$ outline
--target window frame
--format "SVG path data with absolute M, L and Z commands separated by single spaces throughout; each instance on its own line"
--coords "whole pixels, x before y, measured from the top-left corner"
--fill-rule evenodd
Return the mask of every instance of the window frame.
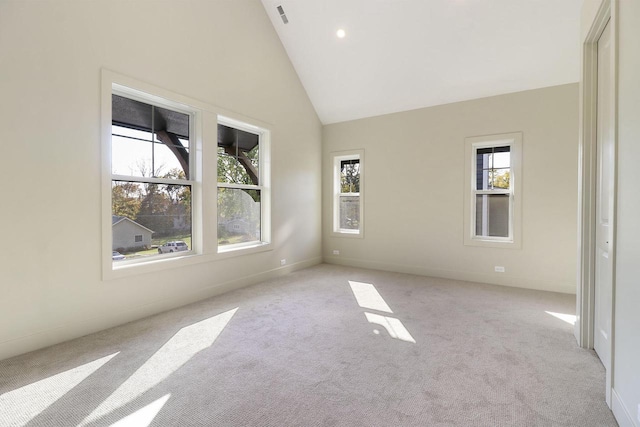
M 464 217 L 464 245 L 499 248 L 508 248 L 519 249 L 522 245 L 522 223 L 521 219 L 522 203 L 522 132 L 508 133 L 465 138 L 465 162 Z M 509 189 L 498 189 L 480 190 L 476 189 L 477 169 L 476 157 L 479 149 L 505 146 L 510 146 L 510 166 Z M 506 237 L 476 235 L 476 196 L 485 194 L 490 195 L 509 195 L 509 221 L 508 228 L 510 234 Z
M 225 115 L 218 115 L 217 123 L 226 126 L 257 135 L 259 139 L 258 185 L 248 184 L 231 183 L 217 182 L 217 143 L 216 146 L 216 189 L 215 193 L 216 205 L 216 245 L 218 254 L 232 253 L 241 250 L 246 250 L 252 248 L 266 247 L 271 244 L 271 195 L 270 188 L 271 168 L 270 170 L 271 143 L 270 130 L 266 128 L 243 121 L 231 118 Z M 220 188 L 260 190 L 260 240 L 226 245 L 221 247 L 218 243 L 217 228 L 218 223 L 217 208 L 217 195 Z
M 364 238 L 364 216 L 365 168 L 364 149 L 351 150 L 331 153 L 332 165 L 332 236 L 339 237 Z M 359 206 L 360 216 L 359 225 L 357 230 L 349 229 L 344 229 L 340 227 L 340 197 L 352 197 L 359 196 Z M 350 160 L 359 160 L 359 193 L 341 193 L 341 162 Z
M 102 281 L 113 280 L 130 276 L 216 261 L 273 250 L 271 242 L 270 165 L 270 136 L 272 131 L 269 124 L 168 90 L 104 68 L 101 71 L 101 122 L 100 133 L 101 155 L 101 253 Z M 121 89 L 126 97 L 142 96 L 142 101 L 167 108 L 194 112 L 193 129 L 190 133 L 190 164 L 192 185 L 192 244 L 190 250 L 142 261 L 124 260 L 114 264 L 112 260 L 112 186 L 111 151 L 112 101 L 113 86 Z M 268 243 L 239 247 L 232 251 L 217 252 L 217 131 L 218 119 L 222 116 L 233 123 L 242 123 L 249 128 L 264 130 L 263 143 L 268 149 L 261 168 L 263 173 L 262 236 L 263 241 L 268 238 Z

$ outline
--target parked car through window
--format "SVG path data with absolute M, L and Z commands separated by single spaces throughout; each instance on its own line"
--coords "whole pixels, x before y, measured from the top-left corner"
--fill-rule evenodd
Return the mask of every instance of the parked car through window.
M 160 254 L 177 252 L 182 251 L 188 251 L 188 246 L 185 242 L 181 241 L 171 241 L 164 244 L 158 248 L 158 253 Z

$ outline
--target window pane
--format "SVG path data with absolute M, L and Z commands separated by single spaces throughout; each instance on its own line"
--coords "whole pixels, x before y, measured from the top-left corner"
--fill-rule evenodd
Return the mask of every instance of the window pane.
M 188 150 L 181 145 L 179 146 L 172 146 L 170 147 L 161 143 L 154 143 L 154 176 L 161 178 L 184 179 L 188 179 L 188 174 L 189 170 L 188 165 Z
M 340 174 L 341 186 L 341 193 L 360 193 L 360 166 L 359 159 L 353 159 L 351 160 L 345 160 L 341 161 L 341 170 Z
M 487 148 L 480 148 L 476 150 L 476 160 L 478 169 L 489 169 L 493 167 L 493 159 L 494 147 L 489 147 Z
M 183 251 L 191 249 L 191 187 L 187 185 L 163 185 L 121 181 L 112 181 L 112 222 L 113 250 L 122 253 L 127 259 L 156 256 L 162 253 Z
M 491 189 L 491 176 L 490 169 L 482 169 L 478 168 L 476 171 L 476 190 L 487 190 Z
M 258 168 L 256 167 L 252 170 L 254 160 L 257 164 L 258 159 L 253 160 L 241 153 L 237 156 L 227 154 L 224 147 L 218 147 L 218 159 L 217 168 L 218 182 L 237 184 L 258 185 L 257 174 Z M 257 151 L 256 149 L 255 156 L 257 157 Z
M 510 169 L 494 169 L 490 171 L 491 184 L 493 189 L 497 188 L 500 189 L 510 189 Z
M 490 190 L 496 188 L 509 189 L 510 161 L 510 146 L 500 146 L 498 147 L 489 147 L 476 150 L 476 190 Z
M 339 213 L 340 219 L 340 228 L 348 230 L 358 230 L 360 223 L 360 196 L 341 196 L 340 199 Z
M 503 150 L 505 151 L 495 152 L 493 156 L 493 163 L 492 168 L 510 168 L 510 147 L 496 147 L 496 150 Z
M 121 132 L 120 133 L 116 126 L 112 127 L 114 135 L 112 135 L 112 173 L 118 175 L 124 175 L 142 177 L 147 177 L 151 176 L 152 155 L 152 143 L 149 141 L 145 141 L 115 135 L 120 134 L 126 134 Z M 147 138 L 150 139 L 150 134 L 146 133 Z
M 112 95 L 112 173 L 123 175 L 150 177 L 161 177 L 172 169 L 181 169 L 185 178 L 189 180 L 189 161 L 190 115 L 137 101 L 116 95 Z
M 259 145 L 260 139 L 259 135 L 224 125 L 218 123 L 218 182 L 253 185 L 260 185 L 259 180 Z
M 260 190 L 250 190 L 226 188 L 218 188 L 218 216 L 217 221 L 218 227 L 218 244 L 221 246 L 239 243 L 256 241 L 260 241 L 261 225 L 261 194 Z
M 481 237 L 509 237 L 509 210 L 510 208 L 509 195 L 504 195 L 476 195 L 476 228 L 475 235 Z
M 250 161 L 255 171 L 256 176 L 259 177 L 259 145 L 256 145 L 254 148 L 249 151 L 245 153 L 247 157 Z

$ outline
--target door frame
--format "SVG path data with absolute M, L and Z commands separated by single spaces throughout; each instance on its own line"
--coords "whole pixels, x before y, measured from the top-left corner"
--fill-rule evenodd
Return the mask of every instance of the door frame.
M 575 337 L 582 348 L 593 349 L 594 344 L 595 294 L 596 219 L 597 157 L 596 145 L 597 139 L 597 65 L 598 41 L 608 22 L 611 26 L 612 50 L 612 84 L 614 92 L 612 106 L 613 144 L 613 168 L 614 184 L 612 224 L 613 244 L 611 249 L 612 265 L 612 291 L 610 357 L 609 366 L 605 366 L 606 372 L 606 401 L 610 408 L 613 383 L 615 328 L 615 292 L 617 189 L 617 92 L 618 88 L 617 69 L 617 0 L 603 0 L 591 24 L 582 46 L 582 69 L 580 99 L 580 118 L 578 200 L 578 259 Z

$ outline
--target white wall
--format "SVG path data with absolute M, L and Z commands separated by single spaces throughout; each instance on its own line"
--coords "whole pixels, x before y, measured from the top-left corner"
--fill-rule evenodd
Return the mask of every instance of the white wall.
M 614 28 L 617 28 L 617 75 L 618 79 L 617 98 L 617 154 L 616 257 L 614 301 L 612 384 L 612 410 L 621 427 L 640 426 L 640 312 L 637 308 L 640 304 L 640 213 L 640 192 L 638 188 L 640 181 L 640 87 L 639 81 L 640 69 L 640 3 L 633 0 L 612 0 Z M 583 6 L 581 25 L 581 40 L 585 40 L 603 0 L 586 0 Z
M 577 160 L 578 124 L 578 83 L 434 107 L 325 126 L 323 133 L 323 255 L 328 262 L 569 293 L 575 293 L 576 249 Z M 464 139 L 468 137 L 509 132 L 523 132 L 523 186 L 522 249 L 482 248 L 463 245 Z M 331 151 L 361 148 L 365 149 L 364 239 L 331 236 Z M 494 273 L 494 266 L 504 266 L 507 273 Z M 331 255 L 334 249 L 341 251 L 339 256 Z
M 621 426 L 627 425 L 625 419 L 627 415 L 636 425 L 640 426 L 640 238 L 640 53 L 640 2 L 631 0 L 619 0 L 618 5 L 618 125 L 618 184 L 617 225 L 614 344 L 613 387 L 614 391 L 613 408 Z
M 0 214 L 0 238 L 6 243 L 0 261 L 0 359 L 99 330 L 296 268 L 319 262 L 321 237 L 320 206 L 321 125 L 259 0 L 114 1 L 110 0 L 0 1 L 0 6 L 0 133 L 2 144 L 2 173 L 5 179 Z M 116 280 L 101 281 L 100 71 L 103 67 L 272 125 L 273 251 Z M 280 269 L 280 258 L 287 258 L 288 268 Z

